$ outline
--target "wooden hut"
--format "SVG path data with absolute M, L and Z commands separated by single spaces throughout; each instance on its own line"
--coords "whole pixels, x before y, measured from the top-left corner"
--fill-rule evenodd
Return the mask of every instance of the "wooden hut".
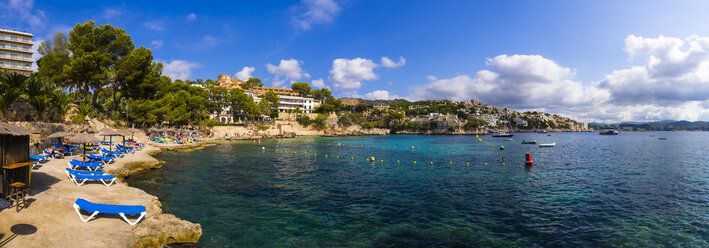
M 10 184 L 18 182 L 24 183 L 28 188 L 30 181 L 30 174 L 31 162 L 29 162 L 29 144 L 31 131 L 8 123 L 0 123 L 0 165 L 2 168 L 0 186 L 3 197 L 9 194 L 10 190 Z

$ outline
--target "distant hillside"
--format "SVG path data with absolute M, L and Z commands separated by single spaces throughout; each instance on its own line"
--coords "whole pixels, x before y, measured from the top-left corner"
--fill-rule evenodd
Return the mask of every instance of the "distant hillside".
M 682 121 L 662 120 L 664 121 L 650 122 L 627 122 L 612 124 L 608 124 L 590 123 L 589 127 L 597 128 L 601 129 L 606 128 L 619 128 L 636 130 L 643 131 L 643 130 L 650 131 L 709 131 L 709 122 L 703 121 L 697 121 L 693 122 L 687 121 Z

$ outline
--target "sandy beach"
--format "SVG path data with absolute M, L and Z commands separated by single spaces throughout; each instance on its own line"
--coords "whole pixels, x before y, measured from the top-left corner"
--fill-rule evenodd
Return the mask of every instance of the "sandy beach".
M 100 182 L 89 182 L 79 187 L 66 176 L 67 162 L 72 159 L 81 159 L 78 154 L 61 159 L 54 159 L 36 166 L 32 172 L 30 193 L 28 198 L 31 202 L 30 206 L 17 212 L 14 207 L 0 211 L 0 242 L 6 247 L 71 247 L 79 244 L 84 247 L 158 247 L 168 243 L 187 242 L 197 242 L 202 233 L 200 225 L 181 220 L 172 215 L 162 213 L 161 205 L 157 198 L 139 189 L 130 187 L 119 180 L 108 188 Z M 95 203 L 129 205 L 144 205 L 148 209 L 144 220 L 132 227 L 117 215 L 100 215 L 86 223 L 81 221 L 72 206 L 78 197 Z M 140 170 L 160 167 L 160 162 L 150 155 L 160 152 L 159 148 L 148 145 L 144 149 L 127 155 L 104 167 L 105 172 L 121 178 Z M 19 224 L 27 224 L 35 227 L 37 232 L 27 235 L 16 235 L 17 228 L 11 228 Z

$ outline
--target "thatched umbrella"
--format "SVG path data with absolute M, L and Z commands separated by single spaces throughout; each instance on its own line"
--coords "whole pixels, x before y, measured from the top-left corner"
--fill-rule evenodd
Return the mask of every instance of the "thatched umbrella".
M 99 135 L 106 137 L 104 136 L 109 136 L 109 143 L 112 144 L 112 137 L 115 136 L 123 136 L 123 134 L 115 130 L 109 129 L 104 129 L 102 133 Z M 109 145 L 109 151 L 112 151 L 112 145 Z
M 85 162 L 86 155 L 86 151 L 85 147 L 90 143 L 95 143 L 100 142 L 100 139 L 99 139 L 93 135 L 87 134 L 79 134 L 70 138 L 69 138 L 68 142 L 78 144 L 83 144 L 84 147 L 83 152 L 83 161 Z
M 117 133 L 120 133 L 123 138 L 123 145 L 124 147 L 126 142 L 126 138 L 127 136 L 131 136 L 133 135 L 133 131 L 126 129 L 122 130 L 117 130 Z
M 61 140 L 63 138 L 69 136 L 71 136 L 71 134 L 67 132 L 59 131 L 61 132 L 56 132 L 46 137 L 50 139 L 57 138 L 60 143 L 62 143 Z

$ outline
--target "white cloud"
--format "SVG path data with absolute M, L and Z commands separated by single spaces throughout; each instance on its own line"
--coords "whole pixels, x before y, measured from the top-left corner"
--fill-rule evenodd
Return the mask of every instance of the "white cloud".
M 297 12 L 292 19 L 293 23 L 298 30 L 306 31 L 312 29 L 313 24 L 325 24 L 333 22 L 341 10 L 340 6 L 332 0 L 302 0 L 301 3 L 293 9 Z
M 210 35 L 205 35 L 196 43 L 194 44 L 194 48 L 199 49 L 203 49 L 212 47 L 218 45 L 221 41 L 215 37 Z
M 166 23 L 162 21 L 148 21 L 150 22 L 145 22 L 144 25 L 146 28 L 157 31 L 162 31 L 166 29 Z
M 187 15 L 187 19 L 188 21 L 192 21 L 196 20 L 197 17 L 195 13 L 189 13 L 191 14 Z
M 105 19 L 109 20 L 122 15 L 123 13 L 119 9 L 113 8 L 104 8 L 102 15 L 104 19 Z
M 34 8 L 34 0 L 9 0 L 6 6 L 0 7 L 0 16 L 9 21 L 12 20 L 14 21 L 18 19 L 21 25 L 29 25 L 30 28 L 34 30 L 41 28 L 45 26 L 46 16 L 44 11 Z M 4 25 L 10 24 L 9 22 Z
M 278 66 L 273 65 L 269 63 L 265 65 L 269 73 L 274 74 L 275 78 L 273 82 L 273 87 L 280 87 L 284 84 L 286 80 L 290 80 L 292 83 L 295 80 L 299 80 L 303 78 L 310 78 L 310 74 L 301 69 L 300 67 L 303 62 L 292 58 L 288 60 L 282 59 Z
M 576 106 L 589 106 L 599 102 L 606 102 L 610 97 L 610 93 L 606 90 L 590 86 L 585 86 L 572 79 L 576 75 L 572 69 L 558 65 L 553 61 L 538 55 L 500 55 L 493 58 L 488 58 L 486 63 L 492 69 L 478 71 L 475 76 L 461 75 L 452 78 L 440 79 L 429 75 L 430 84 L 411 86 L 409 99 L 443 99 L 460 100 L 477 99 L 488 104 L 519 109 L 526 109 L 545 108 L 557 110 L 572 108 Z
M 45 40 L 36 40 L 32 47 L 33 55 L 32 53 L 32 58 L 33 62 L 31 66 L 34 72 L 38 70 L 37 60 L 41 58 L 42 57 L 38 51 L 38 49 L 39 45 Z
M 163 76 L 164 75 L 168 76 L 174 80 L 178 79 L 182 80 L 186 80 L 190 78 L 192 73 L 192 69 L 197 68 L 202 66 L 199 63 L 182 60 L 173 60 L 169 62 L 159 61 L 164 64 L 163 72 Z
M 630 34 L 625 40 L 625 50 L 631 59 L 642 59 L 644 64 L 616 70 L 604 76 L 597 82 L 583 84 L 575 80 L 575 70 L 559 65 L 553 61 L 538 55 L 502 55 L 487 59 L 486 63 L 491 69 L 477 71 L 474 76 L 460 75 L 450 78 L 439 79 L 434 76 L 428 76 L 429 83 L 410 87 L 409 99 L 442 99 L 465 100 L 473 98 L 489 104 L 521 110 L 537 110 L 563 114 L 585 121 L 607 122 L 661 120 L 709 120 L 709 37 L 692 36 L 685 38 L 666 37 L 648 38 Z
M 635 66 L 627 69 L 617 70 L 607 75 L 598 83 L 599 87 L 608 88 L 612 93 L 612 101 L 617 104 L 629 105 L 639 103 L 662 105 L 679 104 L 688 101 L 700 101 L 709 100 L 709 37 L 700 37 L 694 36 L 684 39 L 664 37 L 652 38 L 647 38 L 631 35 L 626 38 L 625 50 L 632 58 L 647 57 L 647 63 L 643 66 Z
M 311 85 L 316 88 L 326 88 L 327 86 L 322 78 L 318 79 L 312 80 Z
M 245 81 L 252 77 L 252 73 L 256 70 L 255 69 L 254 67 L 243 67 L 241 71 L 237 72 L 235 75 L 236 78 L 240 80 Z
M 403 56 L 400 56 L 398 62 L 395 62 L 390 59 L 387 57 L 382 57 L 381 60 L 380 64 L 384 67 L 391 68 L 397 68 L 405 65 L 406 64 L 406 60 L 405 59 Z
M 354 59 L 348 59 L 338 58 L 333 61 L 332 68 L 329 72 L 329 80 L 333 82 L 335 88 L 349 90 L 361 88 L 361 82 L 364 80 L 375 80 L 379 78 L 372 70 L 378 66 L 372 60 L 360 58 L 359 57 Z
M 151 46 L 156 49 L 160 49 L 163 45 L 165 43 L 161 40 L 155 40 L 151 41 Z
M 376 90 L 365 94 L 364 97 L 365 99 L 378 100 L 388 100 L 400 98 L 399 96 L 392 94 L 391 94 L 386 90 Z

